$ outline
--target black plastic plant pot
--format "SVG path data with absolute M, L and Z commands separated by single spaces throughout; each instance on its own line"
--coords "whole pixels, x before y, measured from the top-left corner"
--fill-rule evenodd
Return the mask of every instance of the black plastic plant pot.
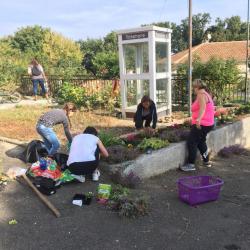
M 83 204 L 88 205 L 90 205 L 92 201 L 92 198 L 90 197 L 85 197 L 84 201 L 83 199 Z

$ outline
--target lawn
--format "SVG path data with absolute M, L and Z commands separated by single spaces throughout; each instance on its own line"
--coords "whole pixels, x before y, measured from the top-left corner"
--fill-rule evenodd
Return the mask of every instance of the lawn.
M 38 119 L 42 114 L 50 109 L 49 107 L 33 106 L 17 106 L 16 108 L 5 110 L 0 110 L 0 136 L 17 139 L 24 141 L 29 141 L 34 139 L 39 138 L 35 128 Z M 108 131 L 115 135 L 123 134 L 134 130 L 132 121 L 118 119 L 114 117 L 105 115 L 103 111 L 99 110 L 97 111 L 77 111 L 72 118 L 72 133 L 79 133 L 83 131 L 85 127 L 89 126 L 93 126 L 100 130 Z M 58 125 L 55 129 L 61 140 L 64 142 L 65 138 L 62 126 Z

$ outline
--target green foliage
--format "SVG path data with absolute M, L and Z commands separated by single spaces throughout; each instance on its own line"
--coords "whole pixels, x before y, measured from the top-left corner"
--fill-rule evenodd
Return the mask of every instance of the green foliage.
M 82 55 L 79 44 L 57 33 L 51 31 L 50 29 L 41 27 L 36 25 L 37 26 L 30 26 L 19 29 L 14 35 L 0 40 L 0 86 L 14 84 L 19 85 L 21 75 L 27 74 L 27 69 L 32 58 L 37 58 L 43 67 L 46 75 L 56 75 L 63 76 L 65 79 L 70 78 L 74 75 L 78 74 L 83 71 L 81 64 Z
M 60 103 L 70 102 L 74 103 L 74 104 L 79 107 L 87 105 L 86 104 L 87 99 L 84 88 L 76 86 L 73 86 L 73 85 L 69 83 L 65 83 L 60 90 L 58 94 L 59 102 Z
M 121 186 L 123 185 L 117 184 L 119 185 L 113 185 L 112 188 L 110 196 L 110 200 L 117 201 L 122 198 L 127 197 L 131 193 L 129 189 L 125 187 Z
M 151 148 L 155 150 L 165 147 L 166 147 L 170 144 L 169 143 L 167 140 L 163 140 L 156 138 L 152 137 L 154 138 L 144 138 L 143 141 L 137 146 L 142 150 L 146 150 L 147 148 Z
M 112 186 L 112 190 L 110 198 L 108 204 L 111 209 L 117 212 L 118 212 L 119 216 L 123 217 L 132 218 L 137 218 L 135 217 L 146 215 L 148 212 L 148 205 L 147 201 L 143 198 L 138 196 L 135 198 L 131 196 L 130 190 L 120 185 L 115 185 L 117 186 Z
M 98 135 L 98 136 L 106 148 L 107 147 L 117 145 L 123 145 L 125 144 L 124 141 L 119 138 L 114 136 L 110 133 L 102 131 L 100 131 Z
M 106 79 L 114 79 L 119 77 L 119 63 L 118 52 L 113 52 L 108 51 L 110 52 L 101 52 L 96 55 L 93 61 L 93 66 L 95 67 L 97 74 L 96 72 L 96 76 L 99 78 Z
M 115 107 L 119 105 L 120 100 L 115 97 L 111 97 L 112 90 L 112 86 L 108 85 L 104 88 L 97 92 L 92 94 L 88 94 L 82 86 L 76 86 L 70 83 L 64 83 L 58 93 L 58 103 L 72 102 L 78 106 L 79 107 L 84 107 L 89 109 L 92 108 L 103 108 L 111 113 L 114 109 Z
M 238 115 L 246 114 L 250 114 L 250 103 L 246 103 L 248 104 L 244 104 L 240 106 L 240 107 L 236 109 L 235 114 Z
M 41 26 L 36 25 L 34 26 L 29 26 L 19 29 L 14 35 L 11 39 L 11 44 L 14 49 L 18 49 L 22 52 L 30 52 L 34 53 L 34 57 L 38 55 L 42 51 L 44 42 L 45 41 L 45 37 L 50 31 L 50 29 L 41 27 Z
M 119 73 L 118 50 L 118 44 L 116 32 L 112 32 L 108 34 L 102 39 L 89 39 L 85 41 L 79 41 L 80 46 L 83 56 L 82 64 L 85 69 L 96 77 L 104 79 L 115 79 L 119 77 Z
M 224 60 L 216 58 L 211 58 L 207 63 L 202 63 L 199 58 L 195 57 L 193 64 L 193 79 L 199 78 L 206 81 L 208 88 L 216 98 L 217 104 L 222 104 L 225 102 L 228 95 L 231 90 L 228 86 L 239 85 L 242 79 L 239 68 L 237 67 L 237 63 L 234 59 Z M 186 78 L 188 71 L 188 64 L 182 64 L 177 69 L 177 73 L 180 77 L 184 75 Z

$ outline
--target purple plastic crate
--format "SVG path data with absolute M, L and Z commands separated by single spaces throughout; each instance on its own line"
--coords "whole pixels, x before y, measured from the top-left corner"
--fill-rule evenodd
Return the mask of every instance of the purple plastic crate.
M 220 192 L 221 187 L 224 183 L 223 180 L 217 177 L 213 176 L 190 176 L 192 177 L 188 177 L 180 178 L 177 183 L 178 183 L 179 195 L 180 200 L 181 200 L 193 206 L 194 205 L 217 200 Z

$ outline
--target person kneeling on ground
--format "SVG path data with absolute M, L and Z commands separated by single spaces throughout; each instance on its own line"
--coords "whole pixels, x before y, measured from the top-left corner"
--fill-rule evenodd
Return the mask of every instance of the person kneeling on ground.
M 150 127 L 152 122 L 152 129 L 154 129 L 156 128 L 157 120 L 157 112 L 155 103 L 147 96 L 145 96 L 141 99 L 141 103 L 137 106 L 137 109 L 134 118 L 135 125 L 136 129 L 141 129 L 145 126 L 146 127 Z M 145 124 L 144 126 L 144 122 L 145 120 Z
M 62 124 L 64 128 L 64 131 L 69 143 L 71 143 L 72 139 L 72 136 L 70 132 L 69 127 L 71 126 L 70 117 L 73 116 L 73 115 L 76 110 L 76 106 L 72 103 L 66 103 L 63 108 L 64 109 L 53 109 L 43 114 L 39 119 L 36 126 L 36 129 L 38 133 L 42 137 L 47 151 L 48 151 L 48 155 L 53 157 L 53 156 L 58 150 L 60 146 L 60 144 L 56 135 L 53 129 L 54 126 L 57 125 Z
M 98 181 L 100 174 L 98 167 L 100 157 L 100 153 L 105 157 L 109 156 L 108 152 L 101 141 L 97 136 L 98 134 L 97 130 L 93 127 L 87 127 L 82 134 L 77 135 L 73 139 L 70 149 L 69 157 L 67 162 L 68 168 L 74 177 L 81 182 L 85 182 L 85 175 L 92 175 L 93 181 Z
M 206 142 L 206 137 L 209 132 L 213 129 L 214 125 L 214 113 L 215 107 L 211 96 L 206 90 L 206 84 L 199 79 L 195 80 L 193 85 L 194 91 L 196 95 L 196 99 L 192 105 L 192 125 L 191 129 L 187 143 L 188 151 L 188 163 L 180 168 L 181 170 L 186 171 L 191 171 L 196 170 L 195 166 L 195 162 L 197 154 L 197 150 L 198 148 L 202 157 L 204 165 L 211 168 L 211 163 L 209 160 L 208 148 Z

